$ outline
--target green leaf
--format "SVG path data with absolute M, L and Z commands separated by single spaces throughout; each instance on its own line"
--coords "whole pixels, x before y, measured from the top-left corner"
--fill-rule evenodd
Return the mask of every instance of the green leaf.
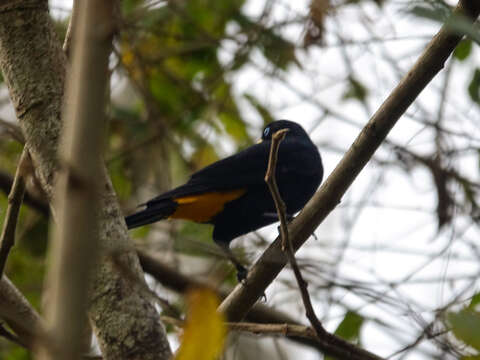
M 342 321 L 338 326 L 334 333 L 336 335 L 346 340 L 351 341 L 355 341 L 359 339 L 360 331 L 364 321 L 363 317 L 355 312 L 349 310 Z M 336 358 L 328 356 L 325 356 L 324 360 L 336 360 Z
M 470 303 L 467 308 L 468 309 L 474 311 L 477 305 L 480 304 L 480 292 L 476 294 L 471 298 L 471 299 Z
M 130 197 L 132 190 L 132 186 L 131 182 L 124 172 L 123 158 L 116 161 L 110 162 L 108 168 L 109 166 L 109 171 L 113 186 L 119 198 L 123 199 L 127 199 Z
M 295 50 L 295 45 L 287 40 L 276 34 L 273 31 L 265 29 L 260 35 L 258 44 L 264 55 L 271 63 L 280 69 L 286 70 L 288 66 L 294 63 L 299 67 L 302 67 L 296 57 Z
M 206 253 L 210 253 L 211 249 L 210 246 L 214 247 L 215 246 L 212 242 L 213 227 L 208 224 L 201 224 L 186 221 L 182 222 L 178 232 L 178 236 L 175 240 L 174 245 L 175 251 L 194 256 L 205 256 Z
M 466 344 L 476 349 L 476 350 L 480 350 L 480 313 L 475 311 L 465 309 L 455 313 L 449 313 L 447 318 L 452 328 L 452 330 L 455 336 Z
M 477 26 L 475 26 L 469 18 L 463 15 L 459 14 L 455 14 L 448 18 L 447 24 L 450 30 L 460 35 L 465 35 L 469 37 L 478 44 L 480 44 L 480 32 Z
M 350 341 L 357 340 L 359 337 L 360 331 L 364 321 L 363 317 L 355 312 L 351 311 L 348 311 L 344 318 L 335 331 L 335 334 L 345 339 Z
M 468 92 L 472 100 L 477 103 L 480 104 L 480 69 L 476 68 L 468 87 Z
M 121 2 L 122 7 L 122 11 L 124 14 L 128 14 L 135 10 L 142 2 L 141 0 L 125 0 Z
M 148 234 L 150 231 L 151 227 L 149 226 L 140 226 L 142 227 L 138 227 L 130 231 L 130 235 L 131 237 L 136 239 L 139 238 L 145 238 Z
M 364 103 L 368 94 L 368 89 L 358 80 L 352 76 L 349 76 L 348 81 L 349 85 L 347 89 L 344 93 L 342 97 L 343 100 L 354 99 Z
M 261 104 L 254 96 L 249 94 L 245 94 L 244 96 L 260 115 L 263 120 L 265 126 L 269 123 L 274 121 L 275 119 L 273 116 L 266 107 Z
M 191 161 L 195 167 L 195 168 L 200 169 L 220 159 L 213 145 L 207 143 L 200 147 L 193 153 L 191 157 Z
M 26 349 L 17 346 L 13 344 L 8 344 L 4 349 L 3 347 L 1 352 L 0 350 L 0 358 L 6 360 L 30 360 L 32 359 L 32 355 L 30 351 Z
M 456 59 L 460 61 L 464 61 L 471 53 L 472 47 L 472 40 L 470 39 L 463 39 L 457 46 L 455 49 L 453 54 Z
M 270 28 L 265 27 L 241 14 L 236 14 L 235 19 L 246 34 L 254 32 L 257 34 L 254 43 L 259 49 L 267 60 L 279 69 L 284 70 L 290 65 L 295 64 L 301 68 L 301 65 L 296 56 L 296 48 L 295 44 L 277 34 Z
M 445 22 L 451 12 L 450 8 L 441 2 L 435 2 L 428 5 L 417 5 L 411 8 L 410 12 L 415 15 L 419 17 L 440 22 Z
M 250 141 L 246 128 L 246 124 L 240 116 L 240 112 L 231 91 L 231 85 L 225 82 L 221 82 L 212 94 L 215 100 L 215 110 L 218 118 L 228 134 L 241 146 L 247 145 Z

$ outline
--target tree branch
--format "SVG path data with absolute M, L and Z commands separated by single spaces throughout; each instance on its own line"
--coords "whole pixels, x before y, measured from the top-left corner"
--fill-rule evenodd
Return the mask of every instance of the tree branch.
M 4 129 L 12 138 L 22 144 L 26 143 L 25 142 L 23 135 L 19 126 L 15 124 L 0 118 L 0 127 Z
M 50 215 L 50 211 L 49 206 L 46 200 L 39 199 L 39 197 L 30 192 L 27 186 L 24 196 L 23 200 L 25 204 L 47 217 Z M 4 191 L 3 192 L 8 195 L 10 193 L 12 186 L 14 182 L 14 178 L 8 173 L 0 170 L 0 191 Z
M 141 250 L 137 250 L 138 255 L 142 266 L 145 272 L 151 275 L 160 283 L 166 287 L 178 292 L 184 293 L 191 288 L 209 288 L 216 292 L 221 299 L 225 298 L 229 295 L 227 291 L 220 290 L 203 281 L 182 274 L 159 261 L 150 255 Z M 246 320 L 258 323 L 290 324 L 297 326 L 304 326 L 294 318 L 282 312 L 269 307 L 261 303 L 256 303 L 246 316 Z M 312 347 L 322 352 L 322 347 L 319 346 L 317 339 L 307 339 L 303 337 L 299 337 L 291 336 L 290 339 L 302 344 Z
M 13 247 L 15 240 L 15 234 L 18 216 L 25 192 L 25 181 L 24 176 L 25 162 L 29 160 L 28 151 L 26 147 L 25 147 L 20 157 L 16 172 L 9 196 L 8 197 L 8 204 L 2 230 L 0 237 L 0 279 L 1 279 L 11 247 Z
M 446 24 L 431 41 L 413 67 L 405 76 L 366 125 L 336 168 L 314 196 L 305 207 L 299 216 L 292 221 L 289 226 L 289 233 L 294 249 L 298 249 L 308 238 L 340 201 L 343 195 L 383 141 L 391 129 L 424 88 L 442 68 L 447 59 L 461 39 L 462 35 L 452 33 Z M 238 285 L 219 307 L 232 322 L 242 319 L 255 302 L 259 299 L 269 285 L 285 265 L 287 261 L 286 255 L 282 252 L 279 237 L 272 245 L 267 249 L 250 271 L 247 285 Z M 473 0 L 461 0 L 453 12 L 455 15 L 463 14 L 472 19 L 476 19 L 480 11 L 480 2 Z
M 1 324 L 0 325 L 0 337 L 2 337 L 20 346 L 25 347 L 26 347 L 21 341 L 18 337 L 9 331 Z
M 72 68 L 67 81 L 65 124 L 58 156 L 62 164 L 55 186 L 55 208 L 58 212 L 57 223 L 50 251 L 51 265 L 49 269 L 46 287 L 50 294 L 46 312 L 52 338 L 55 343 L 54 347 L 42 347 L 39 358 L 44 359 L 55 359 L 59 357 L 70 359 L 80 359 L 82 350 L 82 335 L 84 331 L 88 293 L 92 274 L 97 266 L 99 255 L 99 218 L 96 210 L 100 205 L 100 184 L 97 179 L 102 167 L 102 158 L 105 129 L 104 109 L 109 57 L 113 35 L 113 1 L 103 1 L 101 5 L 94 5 L 91 0 L 79 2 L 78 12 L 79 20 L 73 30 L 77 38 L 73 50 Z
M 73 31 L 76 27 L 79 9 L 79 0 L 74 0 L 73 3 L 70 18 L 65 36 L 64 42 L 62 48 L 67 58 L 70 58 L 72 40 L 73 36 Z
M 32 348 L 35 340 L 38 336 L 35 334 L 43 333 L 43 321 L 27 300 L 11 282 L 5 274 L 0 281 L 0 316 L 10 327 L 15 333 L 20 343 L 28 348 Z
M 227 324 L 229 331 L 246 332 L 254 334 L 280 336 L 290 338 L 301 338 L 315 340 L 316 338 L 316 332 L 310 327 L 301 325 L 285 324 L 270 324 L 246 322 L 233 323 L 231 322 Z M 161 318 L 164 322 L 179 327 L 184 327 L 184 322 L 175 318 L 165 316 L 161 316 Z
M 60 167 L 57 157 L 61 126 L 61 112 L 65 80 L 66 60 L 49 15 L 47 0 L 10 0 L 0 4 L 0 67 L 34 163 L 36 174 L 49 202 L 54 198 L 54 181 Z M 105 256 L 93 275 L 93 282 L 89 294 L 88 315 L 96 333 L 104 359 L 167 359 L 171 354 L 164 330 L 159 321 L 157 312 L 150 299 L 129 289 L 129 284 Z M 102 249 L 107 252 L 121 248 L 126 250 L 121 261 L 141 278 L 142 272 L 133 248 L 129 243 L 126 227 L 110 180 L 105 167 L 101 167 L 96 179 L 101 186 L 100 203 L 94 214 L 100 219 L 99 234 Z M 98 28 L 90 28 L 92 37 L 89 41 L 89 47 L 106 46 L 104 42 L 98 41 L 98 36 L 105 36 L 105 25 L 112 19 L 106 19 Z M 105 6 L 104 2 L 88 1 L 98 7 Z M 58 211 L 52 206 L 53 218 L 58 219 Z M 95 65 L 84 69 L 95 73 Z M 98 79 L 94 79 L 90 83 L 93 87 Z M 38 54 L 42 54 L 42 60 L 38 61 Z M 104 100 L 104 92 L 98 98 Z M 75 175 L 68 180 L 76 180 Z M 74 35 L 75 42 L 80 40 Z
M 288 232 L 286 212 L 286 206 L 280 194 L 276 180 L 275 173 L 279 147 L 286 135 L 289 129 L 283 129 L 275 132 L 272 136 L 272 138 L 269 156 L 267 169 L 265 177 L 265 181 L 267 184 L 272 195 L 275 205 L 280 222 L 280 234 L 282 241 L 282 250 L 285 251 L 288 245 Z

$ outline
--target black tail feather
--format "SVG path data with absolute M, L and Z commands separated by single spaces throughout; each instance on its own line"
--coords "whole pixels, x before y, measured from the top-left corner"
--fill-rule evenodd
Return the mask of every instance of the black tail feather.
M 177 204 L 173 202 L 165 202 L 167 203 L 156 204 L 149 206 L 145 209 L 125 217 L 125 219 L 128 229 L 130 229 L 145 225 L 167 218 L 176 210 Z

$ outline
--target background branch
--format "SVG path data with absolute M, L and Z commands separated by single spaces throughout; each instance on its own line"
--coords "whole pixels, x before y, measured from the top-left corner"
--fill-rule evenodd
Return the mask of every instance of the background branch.
M 0 237 L 0 278 L 2 277 L 10 249 L 13 247 L 15 240 L 15 232 L 19 213 L 25 191 L 25 182 L 24 175 L 25 163 L 28 159 L 28 149 L 25 147 L 20 157 L 13 183 L 8 199 L 8 204 L 2 230 Z
M 31 193 L 27 187 L 25 192 L 23 202 L 43 215 L 47 217 L 50 215 L 50 211 L 48 203 L 46 200 L 39 199 L 37 195 Z M 10 192 L 15 178 L 8 173 L 0 170 L 0 191 L 3 191 L 6 195 Z
M 0 281 L 0 316 L 10 327 L 15 333 L 21 343 L 28 348 L 32 348 L 38 333 L 42 333 L 44 328 L 42 319 L 16 287 L 11 282 L 5 274 Z

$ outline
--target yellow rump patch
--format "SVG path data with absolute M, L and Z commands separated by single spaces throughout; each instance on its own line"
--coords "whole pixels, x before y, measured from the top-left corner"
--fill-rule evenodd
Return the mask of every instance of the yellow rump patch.
M 173 199 L 179 205 L 174 213 L 168 218 L 179 219 L 185 219 L 200 222 L 207 222 L 224 209 L 225 204 L 238 198 L 245 194 L 246 189 L 238 189 L 238 190 L 219 192 L 211 192 L 189 196 Z

